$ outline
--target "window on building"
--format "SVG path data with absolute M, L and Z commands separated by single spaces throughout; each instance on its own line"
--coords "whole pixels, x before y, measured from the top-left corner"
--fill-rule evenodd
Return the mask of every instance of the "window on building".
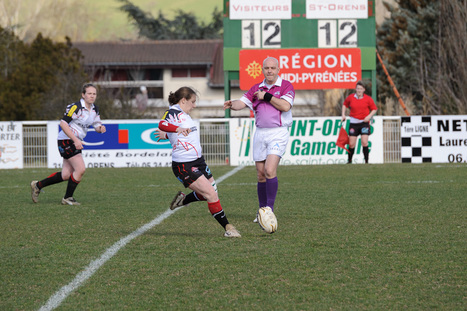
M 163 80 L 163 70 L 161 69 L 147 69 L 146 72 L 146 80 Z
M 125 81 L 129 80 L 128 74 L 126 70 L 118 69 L 116 70 L 109 70 L 111 73 L 111 81 Z
M 178 69 L 174 68 L 173 70 L 172 68 L 172 77 L 175 78 L 185 78 L 189 76 L 188 73 L 189 75 L 188 69 L 183 69 L 185 68 Z
M 147 88 L 148 92 L 148 98 L 153 99 L 158 99 L 163 98 L 163 88 L 161 87 L 149 87 Z
M 204 68 L 194 68 L 190 69 L 190 77 L 206 77 L 206 69 Z
M 173 68 L 172 71 L 172 77 L 175 78 L 202 78 L 206 77 L 206 68 Z

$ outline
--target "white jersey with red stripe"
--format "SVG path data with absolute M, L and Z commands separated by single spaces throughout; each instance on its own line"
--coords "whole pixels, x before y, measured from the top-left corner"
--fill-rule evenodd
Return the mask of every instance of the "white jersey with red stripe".
M 175 162 L 190 162 L 202 157 L 202 149 L 201 147 L 199 133 L 197 125 L 188 114 L 184 113 L 178 104 L 177 104 L 170 107 L 163 116 L 162 120 L 178 127 L 187 128 L 191 129 L 191 132 L 186 136 L 181 134 L 168 132 L 167 135 L 173 148 L 172 159 Z

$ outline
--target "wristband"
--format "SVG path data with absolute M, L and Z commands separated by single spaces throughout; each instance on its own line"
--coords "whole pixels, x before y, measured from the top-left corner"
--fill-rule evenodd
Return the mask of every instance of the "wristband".
M 270 102 L 273 96 L 271 93 L 266 92 L 264 96 L 264 101 Z

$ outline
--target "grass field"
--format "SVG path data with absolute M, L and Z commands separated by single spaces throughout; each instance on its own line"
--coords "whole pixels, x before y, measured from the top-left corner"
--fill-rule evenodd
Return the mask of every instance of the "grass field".
M 271 235 L 264 233 L 253 221 L 256 208 L 256 175 L 253 167 L 246 167 L 225 179 L 220 178 L 234 169 L 226 166 L 212 167 L 215 177 L 221 181 L 218 186 L 222 204 L 229 219 L 244 236 L 240 239 L 222 238 L 223 230 L 211 216 L 205 203 L 195 203 L 180 209 L 146 231 L 137 230 L 167 212 L 169 203 L 176 192 L 182 188 L 169 168 L 148 169 L 89 169 L 75 194 L 82 206 L 72 207 L 59 205 L 66 184 L 47 187 L 38 204 L 31 203 L 29 182 L 54 172 L 46 169 L 2 170 L 0 188 L 0 310 L 38 310 L 54 295 L 118 242 L 136 232 L 140 233 L 110 257 L 59 304 L 57 310 L 429 310 L 467 310 L 467 165 L 431 164 L 387 164 L 379 165 L 284 166 L 279 169 L 279 191 L 276 207 L 278 231 Z

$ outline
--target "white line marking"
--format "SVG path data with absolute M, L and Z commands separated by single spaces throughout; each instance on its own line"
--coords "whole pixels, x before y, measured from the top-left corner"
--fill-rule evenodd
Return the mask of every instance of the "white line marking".
M 408 184 L 429 184 L 434 183 L 432 184 L 443 183 L 452 183 L 455 181 L 451 180 L 436 181 L 432 180 L 424 180 L 420 181 L 378 181 L 375 183 L 384 184 L 403 184 L 401 183 Z
M 174 210 L 168 210 L 150 222 L 144 225 L 125 237 L 121 239 L 104 252 L 99 259 L 93 261 L 68 284 L 64 286 L 53 295 L 49 299 L 46 304 L 41 307 L 38 311 L 48 311 L 57 308 L 71 293 L 82 285 L 86 281 L 102 266 L 116 254 L 121 249 L 134 239 L 154 227 L 173 214 L 182 208 Z M 239 166 L 234 169 L 215 181 L 219 183 L 231 176 L 243 168 L 243 166 Z

